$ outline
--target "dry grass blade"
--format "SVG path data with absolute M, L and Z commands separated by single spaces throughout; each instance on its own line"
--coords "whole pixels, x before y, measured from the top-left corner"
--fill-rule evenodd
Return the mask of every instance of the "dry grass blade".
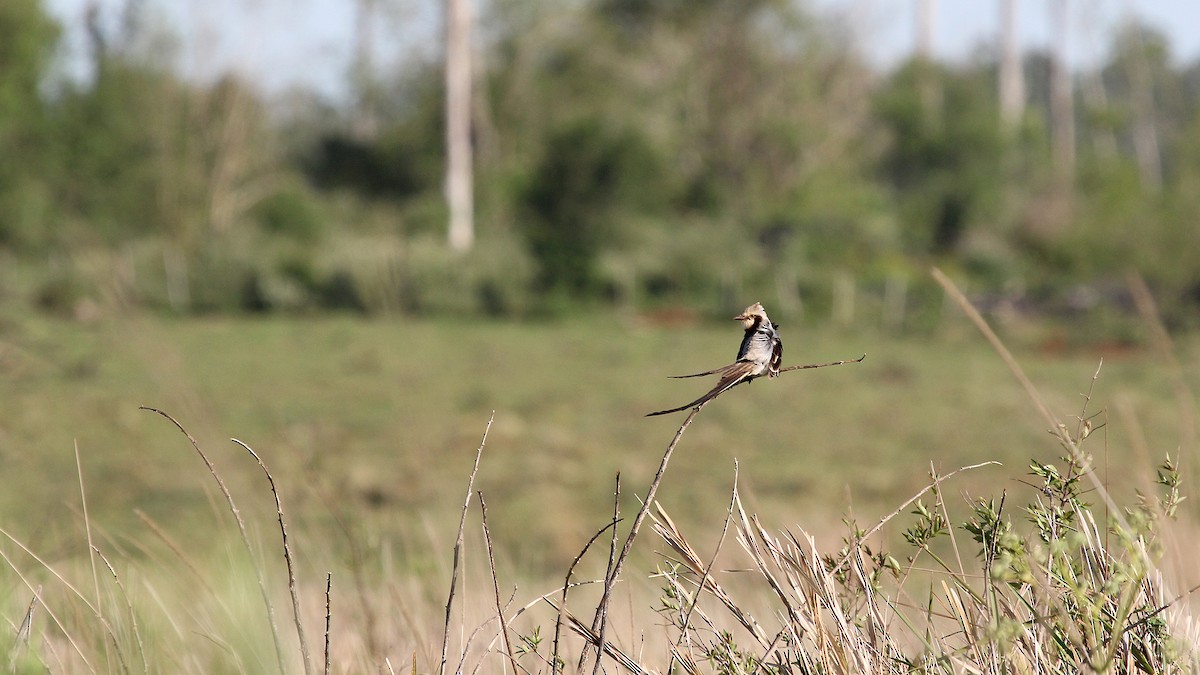
M 486 444 L 486 440 L 495 416 L 493 411 L 482 437 L 469 478 L 464 505 L 460 514 L 460 520 L 453 552 L 452 573 L 449 592 L 445 610 L 445 616 L 440 668 L 439 672 L 444 675 L 446 667 L 452 605 L 457 588 L 457 584 L 460 567 L 466 516 L 473 492 L 473 484 L 478 471 L 483 450 Z
M 11 649 L 9 661 L 9 670 L 16 673 L 16 664 L 24 650 L 28 648 L 32 632 L 32 625 L 35 609 L 38 603 L 38 597 L 41 591 L 40 585 L 35 591 L 28 607 L 16 632 L 14 643 Z
M 658 513 L 651 516 L 654 520 L 652 528 L 680 557 L 680 561 L 702 580 L 698 584 L 697 593 L 685 618 L 680 637 L 683 638 L 691 612 L 698 604 L 700 591 L 707 591 L 714 596 L 764 649 L 770 643 L 763 628 L 751 614 L 737 605 L 733 598 L 715 579 L 711 574 L 711 561 L 707 567 L 663 509 L 659 505 Z M 738 498 L 735 492 L 734 501 Z
M 259 455 L 247 444 L 233 437 L 232 441 L 246 450 L 256 461 L 266 476 L 277 508 L 277 517 L 281 533 L 283 552 L 287 570 L 289 592 L 291 597 L 294 620 L 306 675 L 312 675 L 313 667 L 311 656 L 303 626 L 292 553 L 289 542 L 284 514 L 280 497 L 273 476 Z
M 139 406 L 139 409 L 155 413 L 170 421 L 188 440 L 195 451 L 203 461 L 224 497 L 236 523 L 242 543 L 250 559 L 255 558 L 245 523 L 237 506 L 223 480 L 194 437 L 174 418 L 166 412 L 147 406 Z M 271 633 L 281 675 L 285 673 L 285 659 L 279 637 L 279 632 L 273 606 L 270 601 L 262 571 L 258 565 L 252 565 L 263 602 L 266 608 L 271 628 Z
M 601 646 L 598 634 L 590 629 L 566 609 L 567 626 L 574 632 L 584 639 L 588 644 L 600 649 L 629 672 L 638 675 L 651 675 L 652 671 L 648 670 L 635 660 L 611 643 L 606 642 Z M 556 610 L 561 611 L 554 601 L 547 596 L 543 596 L 543 600 Z
M 74 441 L 74 452 L 80 493 L 84 527 L 89 553 L 89 561 L 93 579 L 95 608 L 98 616 L 102 618 L 103 614 L 100 591 L 99 578 L 93 553 L 95 549 L 93 542 L 90 520 L 88 513 L 88 508 L 82 472 L 78 441 Z
M 745 511 L 739 496 L 736 502 L 738 518 L 736 522 L 739 542 L 750 556 L 755 565 L 757 570 L 784 605 L 789 616 L 793 617 L 797 616 L 792 606 L 792 600 L 768 565 L 756 536 L 755 528 L 751 526 L 750 520 Z M 764 646 L 769 642 L 762 636 L 756 636 Z

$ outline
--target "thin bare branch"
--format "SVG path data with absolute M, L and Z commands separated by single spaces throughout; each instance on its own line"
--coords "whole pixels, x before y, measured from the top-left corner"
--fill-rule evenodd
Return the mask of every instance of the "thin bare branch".
M 613 511 L 612 521 L 614 524 L 605 574 L 606 586 L 615 577 L 614 572 L 618 538 L 615 524 L 619 519 L 620 491 L 620 474 L 618 473 L 615 479 Z M 607 628 L 607 602 L 603 602 L 599 608 L 599 627 L 597 631 L 597 644 L 601 646 L 605 644 Z M 586 658 L 587 650 L 582 650 L 580 657 L 580 667 L 581 671 Z M 597 673 L 602 661 L 598 653 L 597 659 L 592 672 Z
M 606 579 L 602 596 L 594 617 L 592 632 L 598 634 L 602 619 L 606 612 L 613 588 L 640 530 L 642 524 L 654 501 L 657 490 L 665 474 L 671 455 L 690 424 L 707 403 L 705 402 L 692 409 L 667 447 L 655 476 L 651 483 L 646 496 L 635 518 L 617 559 Z M 596 645 L 597 661 L 601 660 L 601 654 L 606 653 L 606 648 L 603 642 L 598 640 Z M 594 672 L 599 672 L 598 665 Z
M 440 669 L 440 673 L 444 675 L 447 662 L 447 656 L 452 606 L 457 586 L 463 542 L 466 516 L 473 492 L 473 484 L 479 468 L 481 458 L 486 442 L 487 436 L 496 415 L 493 411 L 482 437 L 468 482 L 465 501 L 460 516 L 460 520 L 453 552 L 452 574 L 446 607 Z
M 330 645 L 331 623 L 331 588 L 332 574 L 327 572 L 327 581 L 325 593 L 325 619 L 324 652 L 324 674 L 328 675 L 330 671 Z
M 820 368 L 855 363 L 860 363 L 865 360 L 867 355 L 865 353 L 857 359 L 842 360 L 826 363 L 797 365 L 779 369 L 780 373 L 797 370 Z
M 480 505 L 482 525 L 488 557 L 489 569 L 492 577 L 495 603 L 504 651 L 513 669 L 514 675 L 520 671 L 514 655 L 502 604 L 500 595 L 493 548 L 487 516 L 487 508 L 483 493 L 480 491 L 476 493 Z
M 556 620 L 551 661 L 552 672 L 556 673 L 562 670 L 561 666 L 564 662 L 559 660 L 559 645 L 561 630 L 563 622 L 568 590 L 571 586 L 570 580 L 576 567 L 594 542 L 610 527 L 615 528 L 620 520 L 612 520 L 593 535 L 584 546 L 569 567 L 564 580 Z M 619 481 L 619 472 L 617 480 Z

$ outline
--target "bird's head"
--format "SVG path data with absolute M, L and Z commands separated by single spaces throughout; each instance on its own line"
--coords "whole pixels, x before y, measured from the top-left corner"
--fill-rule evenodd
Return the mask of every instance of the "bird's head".
M 759 321 L 767 321 L 768 319 L 764 308 L 758 301 L 752 305 L 748 307 L 740 314 L 732 318 L 743 323 L 744 327 L 748 329 L 755 325 Z

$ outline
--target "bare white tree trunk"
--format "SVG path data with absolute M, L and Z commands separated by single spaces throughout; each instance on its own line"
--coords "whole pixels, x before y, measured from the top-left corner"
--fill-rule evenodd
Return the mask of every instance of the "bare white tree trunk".
M 360 140 L 372 140 L 377 136 L 379 127 L 377 101 L 377 90 L 374 74 L 374 32 L 372 28 L 375 20 L 377 0 L 358 0 L 355 31 L 355 55 L 352 76 L 356 89 L 357 103 L 352 128 L 353 135 Z
M 1101 70 L 1097 68 L 1090 68 L 1083 75 L 1081 81 L 1081 92 L 1085 108 L 1090 112 L 1107 112 L 1109 108 L 1109 100 Z M 1115 158 L 1119 152 L 1115 132 L 1109 123 L 1089 125 L 1091 131 L 1090 141 L 1094 154 L 1102 160 L 1109 161 Z M 1086 11 L 1082 14 L 1083 22 L 1081 29 L 1085 40 L 1090 43 L 1094 41 L 1097 30 L 1096 12 Z
M 471 22 L 470 0 L 446 0 L 446 36 L 445 59 L 447 170 L 445 190 L 450 214 L 448 239 L 452 250 L 463 251 L 470 249 L 474 241 L 473 194 L 473 167 L 471 137 L 471 101 L 472 87 L 471 42 L 470 36 Z
M 1052 43 L 1050 77 L 1050 94 L 1052 145 L 1052 154 L 1054 165 L 1061 177 L 1070 178 L 1074 176 L 1075 153 L 1075 130 L 1073 98 L 1070 74 L 1067 64 L 1069 25 L 1068 0 L 1053 0 L 1050 6 Z
M 1161 155 L 1155 118 L 1155 108 L 1152 79 L 1139 29 L 1138 29 L 1136 50 L 1130 61 L 1127 74 L 1130 84 L 1130 93 L 1133 109 L 1133 144 L 1141 178 L 1144 185 L 1151 190 L 1156 192 L 1161 189 L 1163 180 Z
M 935 28 L 936 0 L 917 0 L 916 35 L 916 55 L 924 59 L 931 60 L 933 56 L 933 39 Z
M 1000 0 L 1001 42 L 999 81 L 999 93 L 1001 121 L 1005 128 L 1011 130 L 1017 126 L 1024 113 L 1026 90 L 1018 40 L 1016 22 L 1018 0 Z

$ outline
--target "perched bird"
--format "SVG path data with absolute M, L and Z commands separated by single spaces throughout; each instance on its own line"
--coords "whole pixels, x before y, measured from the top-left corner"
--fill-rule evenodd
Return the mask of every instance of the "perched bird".
M 756 303 L 734 318 L 744 324 L 745 332 L 735 363 L 706 372 L 674 377 L 686 378 L 720 374 L 720 379 L 715 387 L 697 400 L 676 408 L 650 413 L 646 416 L 654 416 L 678 412 L 705 403 L 735 386 L 762 376 L 776 377 L 779 373 L 783 349 L 776 324 L 770 321 L 761 303 Z

